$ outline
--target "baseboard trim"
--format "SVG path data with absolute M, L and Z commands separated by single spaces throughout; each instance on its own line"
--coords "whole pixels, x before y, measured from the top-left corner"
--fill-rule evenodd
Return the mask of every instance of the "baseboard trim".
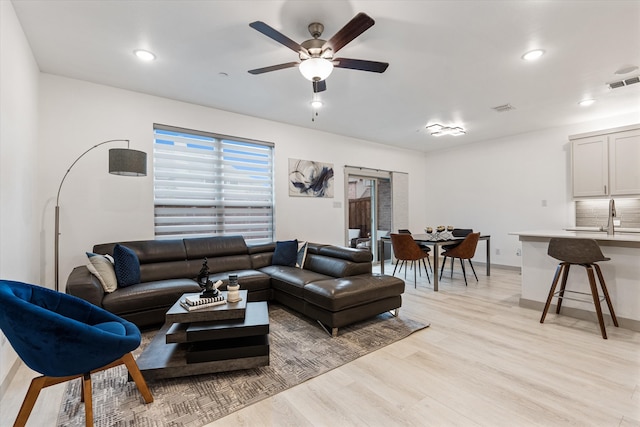
M 561 313 L 561 315 L 564 315 L 582 320 L 597 321 L 595 312 L 583 309 L 563 306 Z M 617 316 L 619 327 L 633 331 L 640 332 L 640 321 L 623 317 Z M 519 306 L 525 308 L 536 310 L 542 313 L 545 303 L 537 301 L 520 298 L 519 302 Z M 610 314 L 602 312 L 607 326 L 613 324 Z M 556 304 L 551 304 L 549 311 L 549 313 L 555 313 Z

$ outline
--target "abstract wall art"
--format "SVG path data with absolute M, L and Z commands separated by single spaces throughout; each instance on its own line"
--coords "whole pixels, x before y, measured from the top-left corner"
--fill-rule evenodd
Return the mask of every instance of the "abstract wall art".
M 334 197 L 334 173 L 333 164 L 305 160 L 293 159 L 289 159 L 289 196 L 332 198 Z

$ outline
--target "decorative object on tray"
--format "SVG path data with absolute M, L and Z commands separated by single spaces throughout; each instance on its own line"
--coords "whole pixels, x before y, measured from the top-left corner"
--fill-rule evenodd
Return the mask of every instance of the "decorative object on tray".
M 230 303 L 234 303 L 238 302 L 242 299 L 239 294 L 239 289 L 240 289 L 237 278 L 237 275 L 229 275 L 229 282 L 227 286 L 227 301 Z
M 441 225 L 436 227 L 435 234 L 432 227 L 426 227 L 424 229 L 428 236 L 428 240 L 433 241 L 442 241 L 449 240 L 453 238 L 452 232 L 454 228 L 453 226 L 448 226 L 446 227 Z
M 203 298 L 210 298 L 219 296 L 220 294 L 217 288 L 223 283 L 219 279 L 215 284 L 210 280 L 208 279 L 209 275 L 208 261 L 206 257 L 205 257 L 200 271 L 197 277 L 197 282 L 203 290 L 200 297 Z

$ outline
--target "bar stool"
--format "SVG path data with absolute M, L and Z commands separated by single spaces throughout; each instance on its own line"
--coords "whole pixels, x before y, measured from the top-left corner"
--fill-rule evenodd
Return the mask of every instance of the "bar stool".
M 592 239 L 564 238 L 551 238 L 548 247 L 548 255 L 561 261 L 558 265 L 540 321 L 543 323 L 550 306 L 553 296 L 558 298 L 556 313 L 559 315 L 563 298 L 584 302 L 589 302 L 583 299 L 567 297 L 565 293 L 588 295 L 590 293 L 566 290 L 566 286 L 570 265 L 582 265 L 586 269 L 593 301 L 598 319 L 602 337 L 607 339 L 601 305 L 601 300 L 605 299 L 614 324 L 617 328 L 618 323 L 600 267 L 596 262 L 611 260 L 603 255 L 596 241 Z M 596 272 L 603 292 L 603 297 L 599 296 L 594 274 L 594 267 Z M 562 280 L 559 292 L 555 290 L 562 273 Z

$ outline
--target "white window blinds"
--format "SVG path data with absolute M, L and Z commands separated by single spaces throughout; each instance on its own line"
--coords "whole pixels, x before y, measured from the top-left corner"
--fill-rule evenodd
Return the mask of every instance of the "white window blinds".
M 249 243 L 273 242 L 273 215 L 274 207 L 273 184 L 273 144 L 241 139 L 155 124 L 154 129 L 154 200 L 155 234 L 157 239 L 202 237 L 218 235 L 242 235 Z

